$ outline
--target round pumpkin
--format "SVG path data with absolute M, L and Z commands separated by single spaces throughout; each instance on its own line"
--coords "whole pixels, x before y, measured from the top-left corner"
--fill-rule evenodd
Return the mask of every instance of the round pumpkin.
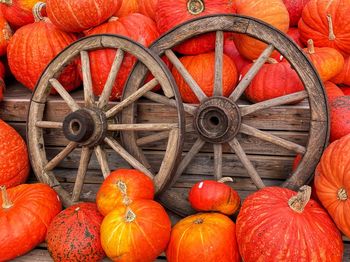
M 344 62 L 344 66 L 340 73 L 334 77 L 329 81 L 331 81 L 336 84 L 339 84 L 350 85 L 350 56 L 346 58 L 345 58 Z
M 124 208 L 120 207 L 109 213 L 104 219 L 101 226 L 101 240 L 102 246 L 107 255 L 112 261 L 118 261 L 153 262 L 165 249 L 169 241 L 171 229 L 171 223 L 169 218 L 163 207 L 158 203 L 152 200 L 136 200 L 128 206 Z
M 284 3 L 288 11 L 290 19 L 290 25 L 291 27 L 299 25 L 298 24 L 298 22 L 301 17 L 303 8 L 310 0 L 283 0 Z
M 83 0 L 67 0 L 63 1 L 59 0 L 47 0 L 47 14 L 51 21 L 59 28 L 64 31 L 69 32 L 81 32 L 92 27 L 98 26 L 112 16 L 115 12 L 118 6 L 119 1 L 113 0 L 93 0 L 89 1 Z
M 2 14 L 0 14 L 0 56 L 6 55 L 7 51 L 7 47 L 10 40 L 13 34 L 11 29 L 9 25 Z
M 230 262 L 241 262 L 237 244 L 235 224 L 225 215 L 218 213 L 203 213 L 201 214 L 197 214 L 184 218 L 176 224 L 172 230 L 169 244 L 166 251 L 166 257 L 169 262 L 176 262 L 180 261 L 193 262 L 211 261 Z
M 57 194 L 52 188 L 45 184 L 23 184 L 18 186 L 11 188 L 6 191 L 5 187 L 1 187 L 2 197 L 0 194 L 0 257 L 2 261 L 11 260 L 28 252 L 40 243 L 44 241 L 47 231 L 48 226 L 52 220 L 61 210 L 61 203 Z
M 156 18 L 156 10 L 158 2 L 158 0 L 139 0 L 139 13 L 140 13 L 149 17 L 153 19 L 154 21 Z
M 300 38 L 300 34 L 298 28 L 293 27 L 289 28 L 289 29 L 287 33 L 288 36 L 291 37 L 298 46 L 303 48 L 306 46 L 301 42 Z
M 237 14 L 242 15 L 250 16 L 261 20 L 265 22 L 270 24 L 285 33 L 288 31 L 289 25 L 289 15 L 285 5 L 282 0 L 272 0 L 268 1 L 264 0 L 237 0 L 236 3 L 237 10 Z M 254 39 L 246 35 L 242 34 L 235 34 L 235 43 L 238 50 L 243 56 L 251 60 L 257 59 L 263 51 L 267 48 L 266 44 L 260 41 Z M 274 54 L 278 53 L 275 50 Z
M 118 4 L 119 6 L 117 10 L 113 15 L 117 17 L 121 17 L 135 13 L 140 13 L 139 10 L 139 5 L 141 1 L 137 0 L 118 0 L 119 4 Z
M 140 14 L 133 14 L 120 18 L 112 17 L 108 22 L 101 25 L 88 31 L 87 35 L 103 34 L 103 33 L 124 35 L 140 43 L 145 46 L 149 46 L 159 35 L 154 21 L 148 17 Z M 94 94 L 97 96 L 101 94 L 108 76 L 117 51 L 109 49 L 104 49 L 89 52 L 92 78 Z M 122 93 L 124 85 L 132 68 L 136 61 L 135 57 L 128 54 L 124 57 L 122 65 L 117 75 L 110 98 L 113 100 L 120 97 Z
M 330 102 L 330 116 L 331 120 L 330 131 L 330 140 L 331 142 L 341 138 L 342 137 L 350 133 L 350 96 L 342 96 L 332 99 Z
M 156 11 L 156 17 L 155 19 L 160 33 L 162 34 L 180 24 L 195 18 L 212 14 L 223 13 L 234 13 L 235 8 L 234 1 L 226 0 L 218 0 L 214 1 L 208 0 L 176 0 L 172 1 L 164 0 L 158 0 Z M 175 50 L 182 54 L 189 55 L 201 54 L 207 52 L 214 50 L 215 46 L 215 34 L 212 33 L 194 37 L 176 47 Z
M 233 38 L 234 40 L 234 36 L 231 34 L 227 36 L 226 35 L 224 42 L 224 53 L 232 59 L 236 66 L 238 73 L 240 73 L 244 66 L 245 66 L 251 63 L 251 61 L 242 56 L 238 51 L 236 47 Z
M 348 135 L 330 144 L 323 154 L 321 159 L 316 169 L 315 174 L 314 183 L 317 195 L 322 204 L 331 216 L 340 230 L 348 237 L 350 237 L 350 215 L 349 217 L 350 209 L 350 160 L 349 156 L 350 152 L 350 135 Z
M 350 37 L 349 33 L 350 29 L 350 0 L 334 0 L 330 1 L 320 0 L 310 0 L 305 6 L 303 10 L 301 20 L 300 18 L 298 26 L 302 40 L 305 44 L 309 39 L 313 39 L 316 47 L 329 47 L 334 48 L 341 52 L 345 56 L 350 55 Z
M 98 192 L 97 191 L 96 201 L 98 208 L 102 215 L 106 215 L 110 212 L 115 209 L 119 206 L 127 205 L 138 199 L 153 199 L 155 192 L 153 181 L 147 176 L 143 173 L 137 170 L 129 169 L 119 169 L 112 172 L 105 180 L 102 184 Z
M 191 56 L 185 56 L 179 59 L 181 62 L 206 95 L 209 97 L 213 95 L 214 77 L 215 72 L 214 68 L 215 60 L 215 55 L 214 51 L 209 53 L 202 54 Z M 223 86 L 222 84 L 223 95 L 227 97 L 231 94 L 235 87 L 237 80 L 237 70 L 235 65 L 231 58 L 224 54 L 223 57 Z M 184 80 L 182 76 L 174 66 L 172 70 L 173 75 L 178 87 L 182 98 L 184 102 L 191 103 L 199 103 L 198 99 Z
M 231 215 L 237 212 L 239 208 L 240 204 L 240 198 L 237 192 L 223 182 L 233 182 L 232 178 L 223 178 L 218 181 L 206 180 L 196 183 L 191 189 L 189 195 L 189 201 L 191 205 L 195 210 L 200 211 L 215 211 L 220 212 L 227 215 Z
M 286 188 L 272 187 L 267 187 L 258 191 L 247 197 L 242 206 L 237 219 L 237 238 L 240 252 L 242 257 L 245 262 L 262 261 L 268 262 L 277 261 L 298 261 L 331 262 L 342 261 L 343 249 L 343 243 L 340 233 L 326 211 L 315 201 L 310 199 L 311 191 L 311 187 L 305 186 L 297 193 Z
M 100 228 L 103 218 L 103 217 L 99 212 L 95 203 L 81 203 L 72 206 L 59 213 L 52 221 L 48 229 L 46 240 L 49 252 L 54 261 L 78 262 L 79 261 L 83 262 L 87 261 L 91 262 L 100 261 L 106 256 L 102 248 L 100 238 Z
M 343 91 L 344 95 L 349 96 L 350 96 L 350 87 L 348 86 L 342 86 L 340 89 Z
M 335 98 L 340 96 L 344 96 L 344 94 L 342 90 L 339 87 L 333 83 L 329 81 L 328 81 L 324 83 L 325 90 L 329 101 Z

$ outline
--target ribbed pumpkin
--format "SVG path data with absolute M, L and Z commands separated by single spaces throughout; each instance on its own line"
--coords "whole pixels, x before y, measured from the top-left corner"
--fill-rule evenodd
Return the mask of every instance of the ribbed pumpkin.
M 42 73 L 46 67 L 56 55 L 66 47 L 77 39 L 75 35 L 63 32 L 51 23 L 47 18 L 43 18 L 43 19 L 34 23 L 24 26 L 17 30 L 11 39 L 8 48 L 8 60 L 11 71 L 18 81 L 31 90 L 33 90 Z M 76 63 L 72 63 L 65 68 L 58 79 L 63 86 L 69 91 L 73 90 L 79 86 L 81 82 Z M 54 89 L 51 93 L 55 93 Z
M 331 142 L 341 138 L 342 137 L 350 133 L 350 96 L 341 96 L 343 97 L 338 97 L 330 101 L 330 110 L 331 108 L 330 116 L 331 120 L 330 131 L 330 140 Z
M 249 16 L 260 19 L 261 20 L 272 25 L 282 31 L 286 33 L 289 27 L 289 15 L 287 10 L 282 0 L 272 0 L 268 1 L 264 0 L 236 0 L 237 14 Z M 263 50 L 267 48 L 267 45 L 246 35 L 242 34 L 235 34 L 235 38 L 234 38 L 236 46 L 239 52 L 245 57 L 252 60 L 257 59 Z
M 346 58 L 345 59 L 344 66 L 341 72 L 330 80 L 331 81 L 334 83 L 339 84 L 341 84 L 350 85 L 350 56 Z
M 155 20 L 156 7 L 158 2 L 158 0 L 120 0 L 118 1 L 120 6 L 114 14 L 114 16 L 120 17 L 128 15 L 134 13 L 140 13 L 151 18 L 151 19 Z
M 102 246 L 108 257 L 114 261 L 122 261 L 153 262 L 165 249 L 170 238 L 171 224 L 169 217 L 162 206 L 153 200 L 138 200 L 133 202 L 129 207 L 116 209 L 109 213 L 104 219 L 101 226 L 101 238 Z
M 346 236 L 350 237 L 350 174 L 350 134 L 334 142 L 330 145 L 328 147 L 323 154 L 321 159 L 316 169 L 314 181 L 317 195 L 321 202 L 333 219 L 338 227 Z
M 44 2 L 47 0 L 2 0 L 0 5 L 0 9 L 5 18 L 11 25 L 15 29 L 27 24 L 33 23 L 34 21 L 32 10 L 34 6 L 37 2 Z
M 7 47 L 10 40 L 13 34 L 11 29 L 9 25 L 2 14 L 0 12 L 0 56 L 6 55 L 7 51 Z
M 182 23 L 198 17 L 220 13 L 234 13 L 235 7 L 233 1 L 227 0 L 176 0 L 172 1 L 164 0 L 158 0 L 156 12 L 156 22 L 160 33 L 162 34 Z M 200 54 L 211 51 L 215 48 L 215 34 L 205 34 L 201 36 L 194 37 L 178 46 L 175 50 L 182 54 L 191 55 Z
M 231 34 L 227 36 L 226 35 L 224 42 L 224 53 L 232 59 L 236 66 L 238 73 L 240 73 L 243 67 L 251 63 L 251 61 L 242 56 L 238 51 L 236 47 L 233 38 L 234 40 L 234 36 Z
M 8 189 L 6 194 L 5 186 L 1 188 L 2 196 L 0 194 L 0 255 L 1 261 L 5 261 L 13 259 L 30 251 L 37 245 L 45 240 L 47 229 L 52 220 L 61 210 L 61 203 L 56 192 L 45 184 L 23 184 L 16 187 Z
M 350 87 L 348 86 L 344 86 L 342 87 L 341 88 L 342 92 L 343 90 L 344 95 L 349 96 L 350 96 Z
M 195 210 L 200 211 L 215 211 L 220 212 L 227 215 L 231 215 L 235 213 L 239 208 L 240 204 L 240 198 L 237 192 L 230 187 L 223 183 L 228 182 L 233 182 L 232 178 L 223 178 L 218 181 L 206 180 L 196 183 L 191 189 L 189 195 L 189 201 L 191 205 Z
M 262 261 L 266 262 L 279 261 L 296 261 L 331 262 L 342 261 L 343 249 L 342 239 L 340 233 L 326 211 L 315 201 L 310 199 L 311 191 L 311 187 L 303 186 L 298 194 L 295 192 L 285 188 L 273 187 L 267 187 L 247 197 L 242 206 L 237 219 L 237 238 L 240 252 L 242 257 L 245 262 L 251 262 Z
M 235 225 L 227 216 L 217 213 L 204 213 L 200 214 L 197 214 L 184 218 L 176 224 L 172 230 L 169 244 L 166 251 L 167 260 L 170 262 L 177 262 L 181 261 L 192 262 L 214 261 L 221 262 L 237 262 L 241 261 L 237 246 L 236 235 L 236 229 Z
M 137 13 L 120 18 L 112 17 L 109 21 L 87 32 L 87 35 L 103 34 L 104 33 L 124 35 L 140 43 L 145 46 L 149 46 L 159 35 L 154 21 L 148 17 Z M 92 75 L 93 89 L 95 95 L 99 95 L 101 94 L 108 76 L 117 51 L 108 49 L 94 51 L 89 53 L 90 57 L 90 62 Z M 120 97 L 122 93 L 124 85 L 133 66 L 136 61 L 135 57 L 128 54 L 124 57 L 123 63 L 119 71 L 112 90 L 111 99 L 115 99 Z
M 27 148 L 25 143 L 21 136 L 10 126 L 6 123 L 0 119 L 0 185 L 5 185 L 7 188 L 15 186 L 25 182 L 29 174 L 29 169 L 30 169 L 28 157 Z
M 315 46 L 320 47 L 331 47 L 336 49 L 344 55 L 350 55 L 350 15 L 349 17 L 350 9 L 350 0 L 310 0 L 303 10 L 301 18 L 298 25 L 300 32 L 302 41 L 305 43 L 310 39 L 314 39 Z
M 67 208 L 56 216 L 51 223 L 48 229 L 46 240 L 49 252 L 54 261 L 81 262 L 90 261 L 88 262 L 100 261 L 106 256 L 102 248 L 100 238 L 100 228 L 103 218 L 103 217 L 98 211 L 95 203 L 80 203 Z
M 344 59 L 341 53 L 336 50 L 336 49 L 328 47 L 314 47 L 313 40 L 309 39 L 308 42 L 308 47 L 304 50 L 311 61 L 316 68 L 318 73 L 319 73 L 320 77 L 323 82 L 327 81 L 339 74 L 344 66 Z
M 113 210 L 121 206 L 129 204 L 134 200 L 143 199 L 153 199 L 155 192 L 153 181 L 147 176 L 143 173 L 137 170 L 127 169 L 119 169 L 111 173 L 102 184 L 97 194 L 96 199 L 97 204 L 98 208 L 102 215 L 106 215 Z
M 156 9 L 158 2 L 158 0 L 139 0 L 139 13 L 143 14 L 155 20 L 156 16 Z M 123 0 L 125 1 L 127 0 Z
M 47 0 L 47 12 L 48 16 L 52 22 L 54 24 L 62 30 L 69 32 L 81 32 L 92 27 L 99 25 L 105 21 L 112 16 L 115 12 L 118 6 L 119 1 L 113 0 L 67 0 L 63 1 L 59 0 Z
M 214 77 L 215 71 L 214 73 L 215 55 L 216 54 L 213 52 L 202 54 L 191 56 L 185 56 L 179 59 L 184 66 L 201 88 L 205 94 L 209 97 L 213 95 Z M 222 88 L 224 96 L 229 96 L 235 87 L 238 78 L 236 66 L 229 56 L 223 55 L 223 83 Z M 184 102 L 191 103 L 197 103 L 199 102 L 197 98 L 175 67 L 173 67 L 172 72 L 175 79 L 180 92 L 182 98 Z
M 290 28 L 289 29 L 287 33 L 288 36 L 292 38 L 297 45 L 303 48 L 304 47 L 306 46 L 301 42 L 300 38 L 300 34 L 298 28 L 292 27 Z
M 284 4 L 285 4 L 289 14 L 290 20 L 290 26 L 297 26 L 298 24 L 298 22 L 301 17 L 303 8 L 310 0 L 283 0 Z
M 273 63 L 264 64 L 260 70 L 251 82 L 245 92 L 246 97 L 252 102 L 256 103 L 300 91 L 304 89 L 303 85 L 295 70 L 294 71 L 288 62 L 282 62 L 278 63 L 273 60 L 270 61 Z M 252 63 L 243 69 L 241 73 L 242 77 L 246 74 L 252 65 Z
M 331 100 L 335 98 L 340 96 L 344 96 L 344 94 L 342 90 L 336 85 L 333 83 L 329 81 L 325 82 L 324 85 L 325 89 L 328 99 Z

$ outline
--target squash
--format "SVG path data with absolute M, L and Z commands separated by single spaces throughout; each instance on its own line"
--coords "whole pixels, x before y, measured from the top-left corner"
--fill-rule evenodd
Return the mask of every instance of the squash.
M 335 98 L 340 96 L 344 96 L 344 94 L 342 90 L 336 85 L 329 81 L 328 81 L 324 83 L 325 90 L 327 95 L 327 97 L 329 101 Z
M 150 18 L 154 20 L 155 20 L 155 16 L 156 8 L 158 1 L 159 0 L 118 0 L 119 5 L 116 12 L 115 11 L 114 16 L 119 17 L 121 17 L 129 15 L 135 13 L 139 13 L 149 17 Z
M 7 51 L 7 47 L 10 40 L 13 34 L 12 30 L 2 14 L 0 12 L 0 56 L 6 55 Z
M 291 40 L 295 40 L 294 41 L 299 47 L 304 48 L 305 46 L 300 39 L 300 34 L 298 28 L 292 27 L 288 29 L 287 35 L 291 38 L 293 39 Z
M 332 99 L 330 102 L 330 117 L 331 121 L 330 128 L 330 141 L 332 142 L 350 133 L 350 96 L 342 96 Z
M 234 42 L 234 38 L 233 34 L 229 34 L 225 37 L 224 44 L 224 54 L 225 54 L 230 57 L 235 64 L 237 69 L 237 71 L 239 74 L 244 67 L 245 66 L 251 63 L 251 61 L 242 56 L 238 51 L 236 47 Z
M 298 24 L 298 22 L 301 17 L 303 8 L 310 0 L 283 0 L 284 4 L 285 4 L 289 14 L 290 20 L 290 25 L 291 27 L 299 25 Z
M 331 81 L 336 84 L 339 84 L 350 85 L 350 56 L 344 59 L 344 65 L 342 69 L 339 74 L 338 74 L 329 81 Z
M 349 96 L 350 96 L 350 87 L 348 86 L 343 86 L 339 88 L 343 91 L 344 95 Z

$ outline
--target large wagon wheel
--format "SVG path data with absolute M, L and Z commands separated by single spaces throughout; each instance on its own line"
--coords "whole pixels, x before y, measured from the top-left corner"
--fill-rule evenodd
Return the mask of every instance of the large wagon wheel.
M 103 175 L 107 177 L 110 171 L 106 148 L 109 147 L 113 150 L 132 167 L 141 171 L 154 180 L 157 191 L 162 191 L 169 181 L 181 150 L 183 133 L 183 107 L 172 77 L 161 60 L 147 49 L 125 37 L 109 35 L 98 35 L 81 39 L 71 45 L 61 52 L 49 65 L 43 73 L 36 87 L 31 100 L 28 118 L 27 137 L 30 157 L 34 172 L 40 181 L 48 184 L 58 192 L 65 206 L 71 205 L 79 200 L 90 160 L 94 151 Z M 130 106 L 137 104 L 142 96 L 159 84 L 166 95 L 174 97 L 173 102 L 177 109 L 176 122 L 171 124 L 165 123 L 160 118 L 158 123 L 144 123 L 137 122 L 136 114 L 131 116 L 134 120 L 133 124 L 126 124 L 118 120 L 118 115 Z M 149 130 L 168 131 L 169 135 L 160 165 L 156 168 L 148 164 L 146 156 L 141 159 L 127 151 L 116 139 L 117 132 L 127 138 L 130 132 L 149 131 Z M 134 55 L 156 78 L 144 84 L 141 78 L 138 86 L 133 86 L 131 90 L 125 90 L 129 95 L 124 97 L 120 103 L 110 103 L 109 99 L 116 76 L 126 54 Z M 93 91 L 90 68 L 89 51 L 97 50 L 106 48 L 117 49 L 116 55 L 103 91 L 98 99 L 93 95 Z M 66 91 L 57 79 L 65 66 L 80 57 L 83 77 L 84 95 L 83 100 L 78 102 Z M 54 170 L 75 148 L 81 148 L 81 154 L 75 182 L 72 192 L 65 190 L 56 177 Z M 69 141 L 66 147 L 55 156 L 48 160 L 43 133 L 43 129 L 59 129 Z M 51 88 L 55 89 L 65 102 L 70 110 L 61 122 L 49 120 L 45 112 Z
M 263 181 L 245 152 L 236 136 L 240 133 L 266 141 L 303 155 L 302 160 L 297 168 L 281 186 L 295 189 L 309 181 L 327 143 L 328 135 L 328 112 L 326 98 L 321 82 L 313 66 L 300 49 L 284 34 L 267 24 L 252 18 L 235 15 L 215 15 L 213 16 L 199 18 L 183 24 L 165 34 L 152 45 L 151 50 L 160 56 L 165 55 L 180 73 L 200 102 L 199 105 L 184 104 L 185 111 L 192 117 L 192 121 L 186 124 L 187 131 L 195 129 L 198 138 L 188 152 L 182 159 L 173 178 L 172 185 L 176 182 L 191 161 L 206 143 L 212 144 L 214 156 L 214 176 L 216 180 L 221 178 L 223 164 L 223 145 L 227 143 L 247 172 L 257 188 L 265 187 Z M 253 78 L 275 49 L 279 51 L 290 63 L 297 72 L 305 87 L 305 91 L 303 91 L 243 107 L 237 103 Z M 307 145 L 303 146 L 246 124 L 245 117 L 260 110 L 299 101 L 308 98 L 310 113 L 310 125 Z M 222 97 L 222 80 L 223 46 L 224 39 L 223 32 L 233 32 L 247 35 L 267 43 L 267 47 L 228 98 Z M 171 49 L 184 41 L 195 36 L 209 32 L 216 32 L 215 65 L 214 96 L 209 99 L 204 93 Z M 169 190 L 159 197 L 167 207 L 179 214 L 186 215 L 192 211 L 184 195 L 173 190 Z M 137 86 L 145 71 L 143 65 L 137 65 L 128 84 Z M 175 106 L 174 102 L 161 95 L 150 92 L 144 95 L 153 101 Z M 138 150 L 131 137 L 125 137 L 124 142 L 130 150 L 134 152 Z M 162 139 L 162 135 L 147 141 L 150 142 Z M 128 118 L 124 116 L 123 121 L 133 123 Z M 129 108 L 129 114 L 133 113 L 134 108 Z

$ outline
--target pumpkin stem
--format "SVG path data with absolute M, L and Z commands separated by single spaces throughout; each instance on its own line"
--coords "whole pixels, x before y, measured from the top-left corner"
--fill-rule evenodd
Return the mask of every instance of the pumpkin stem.
M 136 218 L 136 214 L 129 208 L 128 207 L 125 215 L 125 221 L 129 223 L 133 222 Z
M 189 0 L 187 3 L 187 8 L 190 14 L 195 15 L 197 15 L 201 13 L 205 10 L 204 2 L 201 0 Z
M 1 3 L 8 5 L 12 5 L 13 3 L 13 1 L 11 0 L 0 0 L 0 4 Z
M 277 64 L 278 62 L 276 59 L 269 57 L 267 60 L 268 63 L 271 64 Z
M 13 205 L 13 204 L 10 200 L 8 196 L 7 191 L 5 186 L 0 186 L 0 191 L 1 189 L 3 203 L 2 204 L 2 208 L 7 209 L 11 208 Z
M 126 195 L 127 193 L 127 186 L 124 181 L 119 180 L 117 183 L 117 186 L 120 191 L 123 195 Z
M 294 211 L 300 213 L 302 213 L 305 207 L 309 201 L 311 196 L 311 188 L 310 186 L 304 185 L 299 190 L 299 191 L 296 196 L 291 197 L 288 202 L 289 207 Z
M 329 29 L 329 40 L 335 40 L 336 38 L 335 34 L 334 33 L 334 29 L 332 17 L 330 14 L 327 14 L 327 18 Z
M 311 39 L 310 38 L 307 42 L 308 47 L 307 45 L 307 47 L 309 54 L 313 54 L 315 53 L 315 49 L 313 40 Z
M 195 224 L 203 224 L 204 220 L 201 218 L 199 218 L 195 220 L 194 223 Z
M 116 21 L 120 18 L 113 16 L 109 18 L 108 21 L 109 22 L 111 22 Z
M 347 192 L 346 189 L 342 188 L 340 188 L 337 193 L 338 199 L 342 201 L 346 201 L 348 198 Z
M 220 179 L 217 181 L 221 183 L 234 182 L 234 180 L 230 177 L 224 177 Z
M 46 4 L 42 2 L 37 2 L 34 6 L 32 11 L 34 18 L 35 22 L 38 22 L 44 20 L 44 18 L 41 13 L 42 9 L 47 6 L 46 5 Z

